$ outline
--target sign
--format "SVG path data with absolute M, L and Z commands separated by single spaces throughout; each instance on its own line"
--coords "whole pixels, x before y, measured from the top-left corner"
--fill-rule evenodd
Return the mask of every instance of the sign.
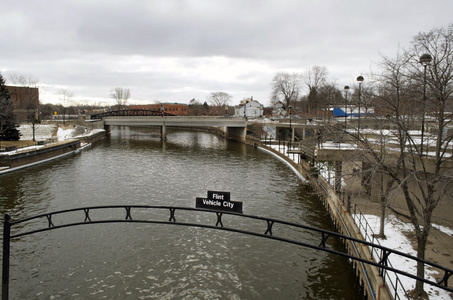
M 212 191 L 208 191 L 207 194 L 208 195 L 207 197 L 208 199 L 217 200 L 224 200 L 229 202 L 230 200 L 230 192 L 224 192 Z
M 196 208 L 199 208 L 215 210 L 231 212 L 242 213 L 242 209 L 243 207 L 242 202 L 230 201 L 230 192 L 208 191 L 207 194 L 208 194 L 207 198 L 203 198 L 197 197 L 196 200 Z

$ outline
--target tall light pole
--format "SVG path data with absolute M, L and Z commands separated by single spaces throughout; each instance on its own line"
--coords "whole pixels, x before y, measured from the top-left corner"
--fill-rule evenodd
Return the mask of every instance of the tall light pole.
M 422 115 L 421 136 L 421 141 L 420 154 L 423 155 L 424 134 L 425 120 L 425 110 L 426 94 L 426 90 L 427 70 L 427 66 L 431 64 L 432 59 L 431 55 L 425 53 L 420 57 L 419 61 L 424 67 L 424 83 L 423 92 L 422 111 Z M 427 143 L 426 151 L 428 154 L 428 145 Z
M 347 86 L 344 86 L 345 96 L 345 111 L 344 109 L 345 115 L 345 132 L 347 128 L 347 110 L 348 98 L 347 100 L 348 94 L 349 86 L 345 85 Z
M 288 109 L 289 114 L 290 118 L 290 145 L 289 143 L 290 147 L 291 149 L 292 136 L 293 138 L 292 129 L 291 116 L 291 112 L 292 106 L 289 106 Z
M 360 127 L 361 103 L 361 85 L 364 80 L 364 77 L 362 76 L 358 76 L 356 80 L 359 82 L 359 94 L 358 111 L 358 137 L 360 134 Z

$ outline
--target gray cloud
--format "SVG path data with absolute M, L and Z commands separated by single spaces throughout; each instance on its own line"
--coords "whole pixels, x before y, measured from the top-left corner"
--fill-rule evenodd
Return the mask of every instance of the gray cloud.
M 200 0 L 138 1 L 11 1 L 0 0 L 2 7 L 0 11 L 0 70 L 5 77 L 10 72 L 34 74 L 45 87 L 41 93 L 43 101 L 58 101 L 57 90 L 62 87 L 72 90 L 78 99 L 108 99 L 109 89 L 118 86 L 131 88 L 133 100 L 148 101 L 155 100 L 187 103 L 192 98 L 203 100 L 213 91 L 224 91 L 233 95 L 235 104 L 245 97 L 251 96 L 268 104 L 272 75 L 281 71 L 301 72 L 315 65 L 326 66 L 339 85 L 350 84 L 358 74 L 369 70 L 371 62 L 379 59 L 380 53 L 393 56 L 399 47 L 407 47 L 418 32 L 450 24 L 453 3 L 449 0 L 432 0 L 427 10 L 426 2 L 417 0 L 389 1 L 346 1 L 328 0 L 324 1 L 294 0 L 273 1 L 269 0 L 240 0 L 218 1 Z

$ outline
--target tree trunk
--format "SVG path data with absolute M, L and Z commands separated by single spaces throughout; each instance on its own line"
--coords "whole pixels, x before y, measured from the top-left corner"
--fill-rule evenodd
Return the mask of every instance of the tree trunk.
M 33 140 L 32 138 L 33 142 L 37 141 L 35 139 L 35 133 L 36 127 L 35 129 L 36 124 L 35 126 L 35 121 L 32 122 L 32 126 Z
M 422 230 L 417 238 L 418 245 L 417 246 L 417 256 L 420 260 L 421 259 L 425 260 L 425 255 L 427 239 L 428 235 L 426 231 Z M 414 296 L 421 296 L 425 294 L 424 287 L 424 282 L 417 279 L 414 292 Z M 425 278 L 425 264 L 422 262 L 417 262 L 417 276 L 421 278 Z
M 379 237 L 384 238 L 386 238 L 385 233 L 385 226 L 386 208 L 386 202 L 385 195 L 381 194 L 380 205 L 380 224 Z

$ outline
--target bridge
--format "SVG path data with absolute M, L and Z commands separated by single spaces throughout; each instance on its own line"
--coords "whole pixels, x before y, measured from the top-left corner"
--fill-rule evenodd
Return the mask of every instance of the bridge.
M 173 127 L 217 128 L 223 132 L 227 138 L 234 138 L 240 140 L 245 140 L 246 136 L 247 121 L 243 117 L 223 116 L 177 116 L 166 113 L 161 113 L 157 111 L 147 110 L 123 110 L 108 112 L 102 114 L 92 115 L 90 119 L 103 119 L 105 130 L 109 132 L 111 126 L 149 127 L 160 127 L 161 131 L 161 138 L 166 141 L 166 127 Z

